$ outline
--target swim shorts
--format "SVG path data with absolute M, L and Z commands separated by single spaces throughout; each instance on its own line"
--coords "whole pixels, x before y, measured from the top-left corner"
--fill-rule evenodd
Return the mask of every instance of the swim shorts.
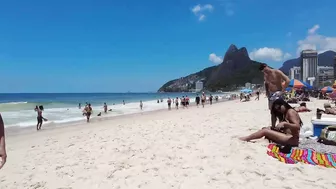
M 283 99 L 283 92 L 281 91 L 277 91 L 273 93 L 270 93 L 269 98 L 268 96 L 269 103 L 268 103 L 270 111 L 272 107 L 274 101 L 278 99 Z

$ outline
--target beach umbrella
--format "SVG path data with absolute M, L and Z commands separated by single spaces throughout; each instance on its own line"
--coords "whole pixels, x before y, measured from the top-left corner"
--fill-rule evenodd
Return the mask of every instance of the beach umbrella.
M 301 88 L 306 87 L 306 85 L 300 81 L 296 79 L 292 79 L 289 84 L 288 86 L 290 87 L 297 88 Z
M 332 93 L 334 90 L 332 87 L 328 86 L 324 87 L 320 90 L 324 93 Z
M 310 90 L 313 89 L 313 86 L 312 86 L 306 82 L 302 81 L 301 81 L 305 86 L 306 88 Z
M 284 90 L 288 92 L 292 90 L 292 88 L 290 87 L 288 87 Z
M 240 91 L 240 92 L 245 93 L 251 93 L 253 91 L 250 89 L 243 89 L 241 90 Z

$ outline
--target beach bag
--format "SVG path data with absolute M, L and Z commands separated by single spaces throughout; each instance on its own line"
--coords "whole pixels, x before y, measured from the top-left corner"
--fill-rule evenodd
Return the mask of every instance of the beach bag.
M 318 142 L 328 145 L 332 145 L 336 146 L 336 126 L 328 126 L 323 129 L 322 130 L 320 136 L 318 140 Z

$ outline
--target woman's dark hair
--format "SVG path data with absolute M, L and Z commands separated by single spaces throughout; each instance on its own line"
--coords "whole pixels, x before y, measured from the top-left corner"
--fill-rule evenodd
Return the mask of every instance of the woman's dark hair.
M 272 105 L 271 113 L 276 116 L 279 120 L 280 121 L 284 121 L 285 117 L 284 117 L 289 109 L 295 109 L 285 101 L 284 100 L 280 98 L 280 99 L 275 100 Z M 277 111 L 276 106 L 276 105 L 280 107 L 283 106 L 284 106 L 286 110 L 284 114 L 280 113 L 282 112 Z M 300 125 L 302 125 L 303 124 L 301 118 L 300 119 Z
M 42 112 L 44 109 L 45 108 L 41 105 L 40 104 L 39 108 Z

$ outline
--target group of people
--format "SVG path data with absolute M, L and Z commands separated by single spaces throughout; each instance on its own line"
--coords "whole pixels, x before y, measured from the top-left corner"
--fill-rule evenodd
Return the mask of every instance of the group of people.
M 298 112 L 283 99 L 283 95 L 290 82 L 289 78 L 280 70 L 270 68 L 267 64 L 261 64 L 259 69 L 264 75 L 264 82 L 266 93 L 267 98 L 268 96 L 268 106 L 270 111 L 271 117 L 271 127 L 263 127 L 258 131 L 250 135 L 239 138 L 244 141 L 249 141 L 257 139 L 264 137 L 276 143 L 286 146 L 298 146 L 299 142 L 299 137 L 300 129 L 303 124 L 299 115 Z M 285 85 L 281 84 L 285 81 Z
M 168 106 L 168 110 L 171 110 L 173 104 L 175 104 L 175 109 L 179 109 L 179 106 L 181 106 L 184 108 L 188 108 L 190 104 L 190 98 L 187 96 L 182 96 L 182 98 L 176 97 L 175 99 L 173 98 L 168 98 L 167 102 Z M 195 100 L 196 105 L 198 108 L 201 104 L 204 109 L 205 103 L 206 105 L 207 100 L 209 101 L 210 105 L 212 105 L 214 97 L 210 94 L 209 98 L 207 99 L 207 97 L 204 91 L 200 97 L 197 93 Z M 218 101 L 218 96 L 215 96 L 215 100 Z

